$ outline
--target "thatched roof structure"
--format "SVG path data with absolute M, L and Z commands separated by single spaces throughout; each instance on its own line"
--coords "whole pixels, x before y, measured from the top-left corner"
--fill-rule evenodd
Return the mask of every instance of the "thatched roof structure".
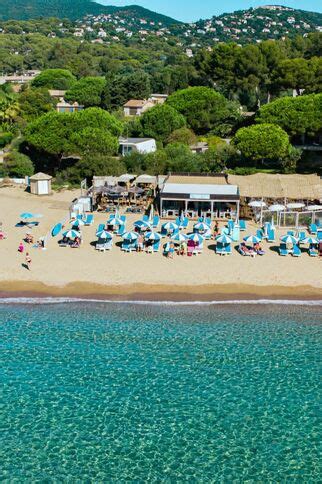
M 301 199 L 308 200 L 322 200 L 322 179 L 316 175 L 300 175 L 296 174 L 288 175 L 283 175 L 259 173 L 253 175 L 245 176 L 229 175 L 229 184 L 238 185 L 240 190 L 241 197 L 256 198 L 265 198 L 297 200 Z

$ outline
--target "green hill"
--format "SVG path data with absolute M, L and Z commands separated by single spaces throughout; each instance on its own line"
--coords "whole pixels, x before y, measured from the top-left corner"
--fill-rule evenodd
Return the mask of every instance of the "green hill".
M 0 0 L 0 20 L 25 20 L 34 19 L 42 17 L 49 17 L 66 18 L 72 20 L 79 19 L 87 15 L 112 14 L 126 16 L 133 16 L 154 22 L 161 22 L 164 26 L 169 26 L 173 24 L 181 23 L 169 17 L 156 13 L 144 8 L 135 5 L 125 7 L 105 6 L 90 0 Z

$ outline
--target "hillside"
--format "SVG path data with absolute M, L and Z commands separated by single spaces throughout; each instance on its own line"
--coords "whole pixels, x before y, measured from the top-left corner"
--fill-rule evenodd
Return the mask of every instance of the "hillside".
M 303 35 L 313 31 L 322 31 L 322 14 L 320 13 L 298 10 L 283 6 L 269 6 L 255 8 L 227 13 L 221 15 L 207 20 L 201 20 L 193 24 L 189 28 L 188 35 L 198 38 L 207 43 L 215 41 L 235 41 L 239 43 L 245 43 L 270 39 L 279 39 L 284 36 Z
M 126 7 L 121 7 L 105 6 L 90 0 L 0 0 L 0 20 L 24 20 L 35 19 L 41 17 L 51 17 L 64 18 L 72 20 L 76 20 L 89 15 L 111 14 L 115 15 L 119 15 L 126 19 L 129 15 L 144 19 L 151 22 L 162 23 L 165 27 L 174 24 L 179 24 L 179 22 L 169 17 L 156 13 L 144 8 L 135 5 Z

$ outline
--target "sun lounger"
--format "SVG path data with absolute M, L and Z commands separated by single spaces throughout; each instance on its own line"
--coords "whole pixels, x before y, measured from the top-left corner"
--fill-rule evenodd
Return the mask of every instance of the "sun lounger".
M 122 236 L 123 234 L 126 230 L 125 224 L 122 224 L 121 226 L 120 224 L 117 230 L 117 235 Z
M 149 220 L 149 216 L 145 214 L 144 214 L 142 218 L 142 219 L 144 222 L 148 222 Z
M 221 242 L 217 242 L 216 247 L 216 253 L 222 255 L 224 252 L 224 248 L 222 243 Z
M 168 241 L 165 245 L 164 243 L 163 250 L 163 255 L 166 256 L 168 255 L 170 247 L 170 243 Z
M 93 224 L 94 220 L 94 218 L 93 214 L 86 214 L 84 221 L 84 224 L 87 226 L 89 226 Z
M 224 254 L 227 255 L 231 255 L 232 251 L 232 248 L 230 244 L 226 244 L 224 247 Z
M 282 256 L 287 256 L 289 252 L 288 251 L 286 245 L 287 244 L 280 244 L 279 250 L 279 254 Z
M 157 241 L 150 246 L 152 250 L 152 252 L 159 252 L 161 243 L 161 241 L 159 240 Z
M 177 227 L 182 228 L 182 221 L 181 217 L 177 217 L 175 220 L 175 223 L 179 226 Z
M 95 246 L 95 250 L 102 251 L 100 252 L 105 252 L 105 243 L 99 243 L 97 242 Z
M 298 245 L 294 245 L 293 247 L 292 254 L 295 257 L 300 257 L 302 255 L 301 250 Z
M 309 232 L 314 235 L 318 234 L 317 233 L 317 225 L 315 224 L 310 224 L 309 227 Z
M 317 233 L 317 237 L 318 241 L 322 241 L 322 230 L 318 230 Z
M 210 229 L 206 231 L 203 235 L 205 239 L 205 240 L 209 240 L 211 239 L 212 233 Z
M 205 218 L 205 222 L 210 228 L 211 224 L 211 218 Z
M 105 228 L 105 224 L 99 224 L 97 231 L 98 232 L 100 232 L 104 230 Z
M 156 215 L 153 217 L 152 226 L 153 224 L 153 228 L 157 228 L 159 226 L 160 218 L 158 215 Z
M 312 257 L 317 257 L 318 255 L 318 251 L 315 249 L 311 248 L 310 250 L 309 248 L 309 255 Z
M 304 231 L 300 231 L 298 234 L 299 243 L 300 241 L 301 243 L 303 239 L 304 240 L 306 237 L 306 233 Z
M 294 231 L 287 231 L 287 235 L 294 236 L 295 236 Z
M 267 241 L 271 243 L 274 242 L 275 242 L 275 231 L 271 229 L 268 230 Z
M 112 239 L 110 240 L 106 242 L 105 241 L 104 248 L 106 250 L 111 250 L 111 249 L 113 245 L 113 241 Z
M 259 229 L 256 231 L 256 236 L 262 240 L 264 238 L 264 234 L 263 230 Z
M 242 220 L 241 221 L 240 219 L 239 224 L 240 231 L 246 231 L 247 227 L 246 221 Z

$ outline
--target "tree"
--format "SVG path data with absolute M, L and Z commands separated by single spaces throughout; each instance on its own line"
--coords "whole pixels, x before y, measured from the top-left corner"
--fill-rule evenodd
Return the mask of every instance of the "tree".
M 276 125 L 266 123 L 268 124 L 261 124 L 239 129 L 233 139 L 233 144 L 241 153 L 244 158 L 248 158 L 253 161 L 279 161 L 287 156 L 291 147 L 287 133 L 283 129 Z
M 174 108 L 166 104 L 158 105 L 147 111 L 142 115 L 140 121 L 142 134 L 148 137 L 152 137 L 160 141 L 165 142 L 172 132 L 185 126 L 186 122 L 184 116 L 178 113 Z
M 49 94 L 48 89 L 44 88 L 29 88 L 21 92 L 19 99 L 19 103 L 21 112 L 21 116 L 27 120 L 31 120 L 53 109 L 54 104 L 53 100 Z
M 150 96 L 151 92 L 150 76 L 143 71 L 139 70 L 128 74 L 118 74 L 114 76 L 108 76 L 106 86 L 103 92 L 103 104 L 107 109 L 111 108 L 116 109 L 122 106 L 130 99 L 146 99 Z
M 194 87 L 178 91 L 170 96 L 167 101 L 167 104 L 173 107 L 180 113 L 185 116 L 189 126 L 198 134 L 205 134 L 211 130 L 216 134 L 221 134 L 221 129 L 223 125 L 232 127 L 236 123 L 239 118 L 238 110 L 236 104 L 230 102 L 222 95 L 213 89 L 205 87 Z M 227 130 L 225 127 L 225 135 Z
M 322 94 L 311 95 L 292 97 L 285 97 L 277 99 L 269 104 L 262 106 L 256 118 L 257 123 L 269 123 L 278 125 L 283 129 L 291 136 L 303 136 L 303 142 L 306 135 L 313 135 L 319 132 L 322 128 L 322 113 L 321 109 L 322 103 Z
M 67 182 L 71 184 L 78 184 L 85 178 L 91 182 L 94 176 L 104 176 L 113 175 L 115 176 L 120 175 L 126 171 L 126 168 L 123 161 L 107 156 L 100 154 L 92 154 L 84 156 L 84 158 L 76 162 L 74 166 L 67 168 L 59 173 L 56 178 L 59 183 L 63 183 Z
M 71 88 L 76 81 L 75 77 L 73 75 L 69 70 L 63 69 L 46 69 L 39 74 L 32 82 L 33 87 L 45 87 L 49 89 L 66 90 Z
M 112 115 L 99 108 L 90 108 L 74 113 L 64 113 L 50 112 L 40 117 L 26 127 L 25 138 L 28 144 L 39 150 L 56 156 L 60 161 L 63 155 L 68 156 L 75 154 L 83 155 L 87 154 L 92 150 L 98 153 L 104 154 L 116 151 L 118 139 L 123 129 L 123 124 Z
M 175 143 L 179 143 L 184 144 L 189 146 L 194 144 L 197 140 L 196 136 L 192 130 L 186 127 L 182 127 L 173 131 L 167 139 L 167 143 L 171 144 Z
M 308 61 L 299 57 L 294 59 L 286 59 L 280 62 L 276 70 L 275 77 L 275 83 L 281 88 L 290 88 L 296 90 L 298 94 L 312 84 L 314 79 L 314 73 L 310 68 Z
M 32 162 L 29 157 L 23 154 L 16 151 L 12 151 L 8 156 L 5 163 L 7 171 L 8 171 L 8 175 L 13 177 L 22 178 L 26 176 L 32 176 L 34 173 L 34 167 Z
M 118 147 L 118 138 L 109 131 L 103 128 L 87 127 L 79 131 L 78 131 L 71 135 L 71 143 L 75 145 L 75 153 L 82 155 L 89 155 L 93 154 L 98 153 L 106 155 L 112 155 L 117 153 Z
M 66 101 L 77 102 L 81 105 L 86 107 L 95 106 L 101 106 L 102 94 L 106 84 L 105 78 L 95 77 L 84 77 L 75 83 L 66 93 L 64 97 Z

